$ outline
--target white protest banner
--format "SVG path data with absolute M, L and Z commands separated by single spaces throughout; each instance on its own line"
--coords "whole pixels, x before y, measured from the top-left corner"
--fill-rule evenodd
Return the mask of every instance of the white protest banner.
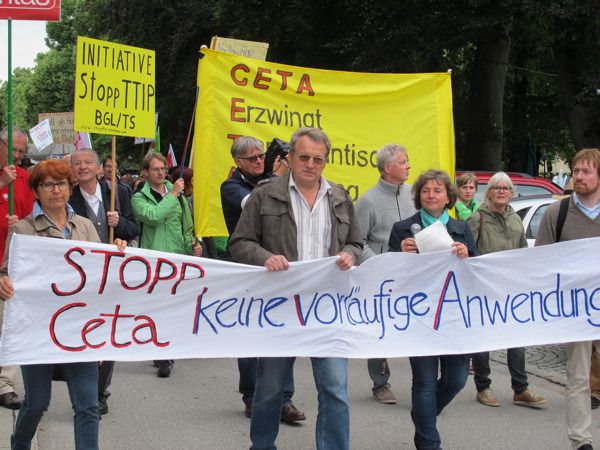
M 120 254 L 114 246 L 27 236 L 14 236 L 10 247 L 9 274 L 15 286 L 15 296 L 6 303 L 3 332 L 0 343 L 0 364 L 21 364 L 108 360 L 143 360 L 203 357 L 299 356 L 329 356 L 363 358 L 466 353 L 531 345 L 600 339 L 600 238 L 572 241 L 549 246 L 503 252 L 462 260 L 448 251 L 426 254 L 388 253 L 372 258 L 358 268 L 343 272 L 335 265 L 335 257 L 291 265 L 288 271 L 270 273 L 265 268 L 132 248 Z
M 42 150 L 47 147 L 53 143 L 53 138 L 49 120 L 45 119 L 29 130 L 29 133 L 34 144 L 38 150 Z

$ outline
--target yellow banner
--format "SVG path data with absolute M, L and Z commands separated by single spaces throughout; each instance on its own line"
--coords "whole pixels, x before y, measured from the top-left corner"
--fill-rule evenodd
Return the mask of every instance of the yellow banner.
M 155 51 L 93 39 L 79 36 L 77 42 L 77 55 L 75 89 L 75 107 L 74 130 L 92 133 L 153 138 L 155 133 L 154 123 L 155 105 Z
M 324 173 L 325 177 L 344 186 L 355 201 L 378 181 L 379 173 L 376 164 L 376 151 L 386 143 L 398 143 L 407 147 L 411 166 L 409 183 L 428 168 L 440 168 L 454 175 L 454 146 L 451 81 L 448 73 L 416 74 L 384 74 L 341 72 L 305 68 L 260 61 L 204 49 L 204 56 L 199 65 L 198 74 L 199 98 L 196 114 L 194 149 L 194 187 L 196 231 L 199 236 L 222 236 L 227 234 L 220 203 L 220 185 L 228 176 L 234 164 L 230 151 L 233 140 L 239 135 L 250 135 L 267 142 L 276 137 L 288 141 L 295 130 L 304 126 L 318 127 L 328 134 L 333 146 Z

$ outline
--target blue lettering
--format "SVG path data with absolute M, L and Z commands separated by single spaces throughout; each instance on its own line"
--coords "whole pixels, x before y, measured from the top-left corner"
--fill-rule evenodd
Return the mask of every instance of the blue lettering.
M 232 298 L 224 301 L 220 303 L 220 304 L 216 309 L 215 314 L 215 318 L 218 323 L 223 327 L 230 328 L 236 325 L 235 321 L 231 323 L 227 324 L 222 321 L 219 316 L 221 313 L 225 312 L 237 303 L 237 298 Z
M 264 308 L 263 314 L 265 319 L 269 325 L 277 327 L 281 327 L 285 324 L 281 323 L 276 323 L 271 320 L 268 316 L 269 311 L 276 308 L 285 303 L 288 299 L 285 297 L 274 297 L 268 301 Z
M 525 320 L 520 319 L 516 314 L 516 310 L 522 305 L 529 299 L 529 296 L 525 293 L 520 293 L 518 294 L 512 298 L 511 303 L 511 313 L 513 317 L 517 322 L 522 323 L 526 323 L 532 320 L 532 318 L 528 318 Z M 520 301 L 516 301 L 520 298 L 524 298 L 524 299 Z

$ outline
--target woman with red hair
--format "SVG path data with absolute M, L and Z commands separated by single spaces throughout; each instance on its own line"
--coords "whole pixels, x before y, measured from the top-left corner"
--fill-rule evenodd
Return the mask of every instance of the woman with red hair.
M 25 397 L 18 415 L 11 441 L 11 449 L 29 449 L 39 423 L 50 402 L 52 378 L 55 368 L 59 369 L 68 386 L 69 393 L 74 412 L 75 449 L 98 449 L 98 431 L 99 427 L 98 404 L 98 362 L 80 362 L 78 363 L 21 365 L 21 368 L 25 391 Z M 13 285 L 7 274 L 10 242 L 14 234 L 19 234 L 94 242 L 100 242 L 97 232 L 89 219 L 76 215 L 67 203 L 76 179 L 69 166 L 63 160 L 48 160 L 37 164 L 29 175 L 29 184 L 36 198 L 32 213 L 12 226 L 9 230 L 4 257 L 0 271 L 0 297 L 4 300 L 10 299 L 14 293 Z M 115 243 L 121 252 L 125 248 L 126 242 L 116 238 Z

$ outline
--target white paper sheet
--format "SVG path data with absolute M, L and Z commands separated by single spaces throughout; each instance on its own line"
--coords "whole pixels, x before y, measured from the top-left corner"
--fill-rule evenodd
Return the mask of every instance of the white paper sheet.
M 417 247 L 420 253 L 426 253 L 450 249 L 453 242 L 453 240 L 447 231 L 445 226 L 439 221 L 438 221 L 424 229 L 415 235 Z

